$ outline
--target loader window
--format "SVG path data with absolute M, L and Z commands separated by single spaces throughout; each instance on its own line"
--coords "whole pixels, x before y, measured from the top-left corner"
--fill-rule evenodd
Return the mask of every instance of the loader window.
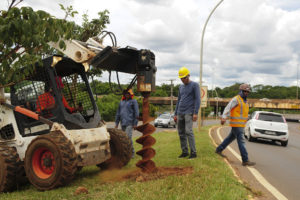
M 46 84 L 42 81 L 26 80 L 15 84 L 11 89 L 11 103 L 16 106 L 20 106 L 28 109 L 34 112 L 36 112 L 38 105 L 37 106 L 38 101 L 37 100 L 40 95 L 44 93 L 45 85 Z M 30 135 L 35 133 L 33 132 L 39 132 L 43 131 L 44 132 L 49 130 L 49 126 L 40 126 L 44 124 L 42 123 L 41 122 L 24 115 L 17 112 L 15 112 L 15 114 L 19 130 L 22 135 Z
M 60 87 L 62 94 L 70 106 L 71 107 L 76 108 L 80 108 L 80 112 L 84 117 L 87 121 L 93 114 L 94 116 L 94 111 L 90 96 L 89 95 L 86 84 L 84 82 L 79 74 L 73 74 L 68 76 L 62 77 L 62 83 L 58 83 L 59 88 Z
M 14 105 L 24 106 L 24 107 L 34 111 L 36 110 L 36 101 L 39 95 L 41 95 L 44 91 L 45 83 L 41 81 L 24 81 L 19 83 L 18 83 L 14 86 L 15 94 Z

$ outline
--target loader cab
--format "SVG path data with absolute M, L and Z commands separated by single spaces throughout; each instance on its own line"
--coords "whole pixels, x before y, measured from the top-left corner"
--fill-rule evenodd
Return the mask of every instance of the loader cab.
M 57 56 L 52 56 L 42 60 L 42 66 L 36 65 L 34 71 L 24 80 L 12 85 L 10 89 L 11 93 L 11 103 L 16 106 L 21 106 L 29 109 L 52 121 L 64 124 L 67 129 L 72 129 L 93 128 L 97 127 L 100 121 L 100 115 L 97 107 L 86 75 L 84 66 L 68 58 Z M 19 113 L 15 112 L 15 116 L 20 133 L 24 136 L 38 135 L 49 132 L 49 126 Z

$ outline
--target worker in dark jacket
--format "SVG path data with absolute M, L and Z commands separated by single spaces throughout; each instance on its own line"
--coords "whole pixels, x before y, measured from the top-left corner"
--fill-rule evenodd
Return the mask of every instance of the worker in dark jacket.
M 192 127 L 193 125 L 193 121 L 197 121 L 198 116 L 198 112 L 200 105 L 200 94 L 199 85 L 195 82 L 194 82 L 189 79 L 190 73 L 188 69 L 182 66 L 179 71 L 179 77 L 183 84 L 179 88 L 179 92 L 177 104 L 176 106 L 174 120 L 177 121 L 178 119 L 178 130 L 180 141 L 182 153 L 178 158 L 182 158 L 189 156 L 189 159 L 197 158 L 194 135 Z M 190 148 L 190 157 L 189 155 L 188 144 Z
M 135 153 L 133 146 L 132 135 L 133 128 L 135 129 L 138 123 L 139 110 L 137 101 L 133 98 L 133 93 L 131 89 L 129 90 L 124 90 L 121 102 L 119 104 L 115 119 L 115 128 L 118 128 L 119 122 L 121 122 L 121 126 L 122 130 L 126 132 L 131 141 L 132 145 L 133 152 L 132 153 L 132 157 L 134 157 L 134 153 Z

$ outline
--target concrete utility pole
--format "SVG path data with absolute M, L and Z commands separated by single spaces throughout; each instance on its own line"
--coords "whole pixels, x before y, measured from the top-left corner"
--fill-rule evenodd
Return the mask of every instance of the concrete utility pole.
M 171 81 L 171 113 L 173 113 L 173 83 L 174 79 L 169 80 Z
M 213 9 L 209 15 L 204 25 L 202 32 L 201 42 L 200 55 L 200 78 L 199 83 L 200 89 L 200 93 L 201 95 L 202 81 L 202 77 L 203 61 L 203 46 L 204 36 L 206 28 L 207 25 L 210 18 L 216 9 L 223 1 L 224 0 L 220 0 L 219 2 Z M 200 102 L 200 106 L 198 114 L 198 129 L 200 133 L 201 125 L 201 104 Z
M 214 90 L 216 94 L 217 101 L 216 110 L 216 121 L 218 119 L 218 115 L 219 111 L 218 103 L 219 99 L 218 94 L 215 88 L 214 89 Z

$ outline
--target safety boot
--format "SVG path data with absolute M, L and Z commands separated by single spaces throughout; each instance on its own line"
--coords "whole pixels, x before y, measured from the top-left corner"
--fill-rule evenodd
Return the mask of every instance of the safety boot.
M 177 158 L 183 158 L 189 156 L 189 154 L 187 153 L 183 153 Z
M 244 162 L 242 162 L 242 165 L 245 166 L 253 166 L 257 163 L 249 161 L 248 161 Z

